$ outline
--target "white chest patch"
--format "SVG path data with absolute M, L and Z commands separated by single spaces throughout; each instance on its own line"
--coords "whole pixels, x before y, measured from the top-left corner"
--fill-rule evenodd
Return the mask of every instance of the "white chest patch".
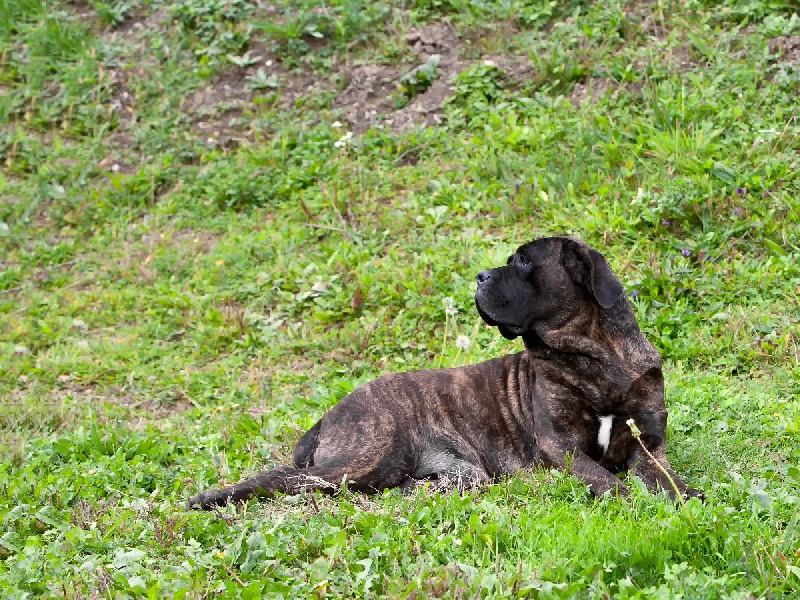
M 602 449 L 604 454 L 607 450 L 610 442 L 614 415 L 599 416 L 600 426 L 598 434 L 598 444 Z

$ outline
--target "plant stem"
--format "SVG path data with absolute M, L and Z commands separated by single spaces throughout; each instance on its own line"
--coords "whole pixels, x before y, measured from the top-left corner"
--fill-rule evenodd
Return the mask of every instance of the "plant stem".
M 442 347 L 438 363 L 436 368 L 441 368 L 443 360 L 447 338 L 448 327 L 449 323 L 449 314 L 446 310 L 445 313 L 446 317 L 444 330 Z

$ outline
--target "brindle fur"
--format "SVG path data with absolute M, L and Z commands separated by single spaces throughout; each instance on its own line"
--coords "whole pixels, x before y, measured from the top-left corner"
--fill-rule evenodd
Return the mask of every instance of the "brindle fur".
M 336 493 L 345 479 L 350 489 L 371 493 L 396 486 L 407 491 L 423 480 L 434 480 L 440 489 L 474 487 L 537 464 L 567 469 L 587 483 L 596 497 L 609 493 L 625 496 L 627 490 L 616 474 L 628 469 L 652 490 L 663 489 L 674 497 L 672 485 L 632 437 L 626 422 L 631 417 L 642 432 L 642 442 L 670 475 L 682 495 L 702 497 L 702 493 L 687 486 L 670 468 L 665 452 L 667 414 L 660 354 L 644 337 L 620 283 L 601 254 L 580 241 L 564 237 L 538 239 L 519 248 L 505 266 L 479 273 L 475 303 L 482 318 L 508 338 L 522 337 L 525 351 L 465 367 L 385 375 L 359 388 L 326 413 L 301 439 L 294 452 L 294 467 L 280 467 L 220 490 L 207 491 L 190 498 L 188 507 L 207 509 L 257 496 L 313 490 Z M 608 449 L 599 446 L 600 416 L 614 415 Z

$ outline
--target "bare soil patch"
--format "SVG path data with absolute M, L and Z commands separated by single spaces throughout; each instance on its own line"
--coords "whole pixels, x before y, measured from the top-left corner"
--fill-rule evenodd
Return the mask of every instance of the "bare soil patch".
M 500 54 L 496 55 L 485 55 L 481 60 L 487 64 L 493 64 L 504 73 L 505 77 L 513 84 L 520 85 L 537 77 L 538 73 L 535 67 L 527 57 L 508 54 Z
M 126 174 L 134 173 L 144 163 L 144 156 L 135 157 L 132 149 L 136 144 L 131 133 L 136 125 L 135 113 L 136 91 L 131 86 L 134 70 L 140 78 L 145 75 L 147 69 L 159 67 L 147 45 L 147 36 L 157 32 L 165 37 L 169 26 L 169 16 L 165 8 L 148 15 L 137 14 L 130 16 L 119 28 L 109 28 L 100 36 L 110 45 L 123 48 L 126 60 L 119 65 L 109 70 L 107 74 L 114 87 L 110 106 L 116 115 L 118 123 L 116 129 L 109 137 L 110 153 L 97 165 L 104 170 Z
M 408 33 L 406 38 L 413 51 L 418 55 L 420 62 L 424 62 L 434 55 L 440 55 L 440 60 L 437 78 L 427 90 L 415 98 L 405 107 L 393 113 L 387 121 L 396 131 L 402 132 L 417 126 L 430 126 L 440 124 L 442 120 L 443 107 L 447 97 L 451 95 L 451 79 L 474 62 L 460 59 L 462 43 L 451 24 L 445 22 L 431 24 L 419 30 L 413 30 Z
M 347 111 L 345 118 L 351 125 L 352 130 L 356 133 L 360 133 L 381 122 L 380 116 L 389 112 L 393 109 L 393 103 L 392 94 L 397 90 L 399 78 L 402 74 L 401 68 L 393 66 L 371 65 L 363 65 L 353 69 L 346 75 L 349 79 L 348 85 L 336 99 L 334 106 L 343 108 Z
M 260 95 L 272 93 L 273 90 L 250 90 L 249 80 L 261 70 L 267 77 L 275 76 L 279 83 L 275 91 L 278 95 L 280 104 L 285 108 L 291 107 L 304 97 L 317 91 L 330 88 L 331 84 L 317 73 L 304 70 L 290 71 L 284 68 L 276 56 L 259 41 L 255 40 L 249 44 L 248 53 L 256 62 L 244 67 L 233 67 L 213 79 L 207 86 L 193 94 L 188 100 L 186 106 L 194 121 L 193 129 L 204 143 L 229 148 L 253 140 L 255 132 L 249 119 L 243 118 L 253 106 L 253 100 Z
M 220 236 L 207 230 L 201 230 L 185 229 L 175 233 L 171 237 L 172 246 L 185 247 L 191 247 L 196 249 L 200 252 L 207 254 L 215 247 Z
M 64 4 L 65 9 L 78 20 L 85 23 L 87 22 L 94 24 L 98 22 L 97 14 L 91 3 L 87 0 L 67 0 Z
M 670 67 L 680 73 L 691 71 L 705 62 L 696 60 L 689 46 L 682 44 L 669 50 L 668 60 Z
M 452 96 L 452 81 L 460 72 L 479 61 L 462 58 L 463 43 L 451 23 L 439 22 L 409 32 L 405 39 L 418 59 L 415 65 L 406 67 L 371 65 L 358 67 L 349 73 L 349 84 L 333 104 L 346 110 L 346 118 L 354 132 L 360 133 L 376 125 L 386 125 L 399 132 L 407 131 L 415 127 L 426 127 L 440 124 L 443 119 L 444 106 L 448 97 Z M 395 110 L 395 100 L 403 75 L 416 66 L 424 63 L 434 56 L 440 57 L 436 79 L 426 90 L 413 98 L 405 107 Z M 535 71 L 527 58 L 510 55 L 487 55 L 480 59 L 499 68 L 513 82 L 522 83 L 535 76 Z
M 800 62 L 800 36 L 780 36 L 770 40 L 767 44 L 767 48 L 770 54 L 778 56 L 785 62 L 796 64 Z
M 251 138 L 253 131 L 240 126 L 238 118 L 252 101 L 252 94 L 246 90 L 246 69 L 234 69 L 216 78 L 205 87 L 194 92 L 188 99 L 183 108 L 193 119 L 193 131 L 207 145 L 215 145 L 226 148 L 233 148 Z
M 568 97 L 569 102 L 575 107 L 579 107 L 588 100 L 593 99 L 599 99 L 604 97 L 618 85 L 614 80 L 606 78 L 591 78 L 586 81 L 577 83 Z
M 459 59 L 462 43 L 452 25 L 445 22 L 431 24 L 423 28 L 409 31 L 405 39 L 418 59 L 414 66 L 401 66 L 362 65 L 344 74 L 349 81 L 347 86 L 334 102 L 334 106 L 346 109 L 346 118 L 354 132 L 360 133 L 378 124 L 390 126 L 397 131 L 404 131 L 416 126 L 427 126 L 440 123 L 444 102 L 450 94 L 450 79 L 473 62 Z M 425 62 L 436 54 L 440 59 L 436 79 L 428 89 L 411 100 L 409 104 L 398 110 L 394 110 L 395 96 L 399 89 L 402 76 L 412 68 Z
M 405 38 L 412 50 L 424 60 L 436 53 L 444 58 L 457 58 L 462 46 L 461 42 L 455 29 L 449 22 L 431 23 L 422 29 L 410 30 Z

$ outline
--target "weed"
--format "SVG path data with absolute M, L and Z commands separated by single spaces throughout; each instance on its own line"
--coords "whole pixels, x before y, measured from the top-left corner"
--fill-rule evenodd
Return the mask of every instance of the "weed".
M 479 63 L 468 68 L 458 75 L 454 82 L 454 92 L 448 101 L 448 117 L 454 120 L 464 120 L 468 122 L 486 115 L 489 106 L 502 101 L 505 84 L 503 74 L 494 64 Z
M 245 0 L 187 0 L 170 4 L 170 14 L 181 28 L 192 35 L 196 42 L 191 42 L 195 47 L 195 53 L 203 57 L 214 58 L 231 54 L 240 54 L 245 50 L 250 38 L 250 32 L 246 22 L 253 13 L 255 5 Z
M 424 63 L 416 67 L 401 77 L 400 82 L 400 91 L 407 99 L 411 99 L 417 95 L 425 92 L 433 83 L 436 80 L 438 67 L 441 59 L 439 55 L 433 55 Z
M 92 4 L 101 20 L 108 25 L 118 26 L 125 22 L 132 12 L 137 4 L 136 0 L 127 0 L 106 2 L 101 0 L 94 0 Z

